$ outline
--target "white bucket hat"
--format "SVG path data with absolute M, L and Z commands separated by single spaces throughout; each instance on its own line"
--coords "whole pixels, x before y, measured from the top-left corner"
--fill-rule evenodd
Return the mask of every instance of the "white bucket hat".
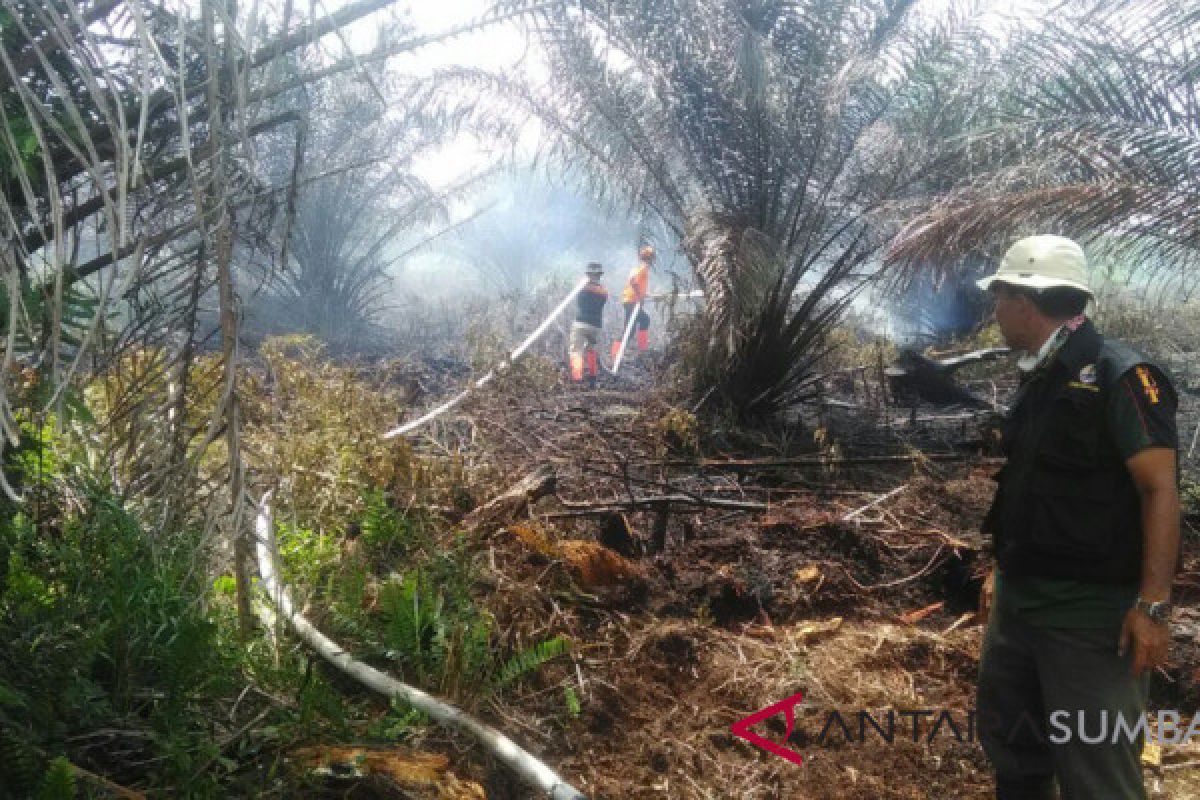
M 1094 296 L 1087 282 L 1086 268 L 1087 264 L 1086 257 L 1080 245 L 1068 238 L 1055 235 L 1037 235 L 1021 239 L 1012 245 L 1004 256 L 995 274 L 977 281 L 979 288 L 986 291 L 996 281 L 1038 290 L 1059 287 L 1073 288 Z

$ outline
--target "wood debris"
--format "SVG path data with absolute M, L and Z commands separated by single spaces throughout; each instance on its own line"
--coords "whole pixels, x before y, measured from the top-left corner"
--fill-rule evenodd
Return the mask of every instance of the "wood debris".
M 449 759 L 442 754 L 410 751 L 392 747 L 384 748 L 344 746 L 316 746 L 294 750 L 291 755 L 300 765 L 316 774 L 337 780 L 360 779 L 374 777 L 386 779 L 405 791 L 405 796 L 418 800 L 485 800 L 486 795 L 482 786 L 475 782 L 461 780 L 449 770 Z
M 505 492 L 472 512 L 464 520 L 464 524 L 468 529 L 489 531 L 525 516 L 530 506 L 538 500 L 555 492 L 556 486 L 555 469 L 549 465 L 542 465 L 522 478 Z
M 900 619 L 904 624 L 913 625 L 934 613 L 943 610 L 945 606 L 944 601 L 939 601 L 925 607 L 914 610 L 901 615 Z
M 557 548 L 560 557 L 570 565 L 573 573 L 582 585 L 590 587 L 613 586 L 631 579 L 643 577 L 645 572 L 642 567 L 599 543 L 585 540 L 567 540 L 559 543 Z
M 788 635 L 795 640 L 805 642 L 838 631 L 842 625 L 844 619 L 839 616 L 824 620 L 806 621 L 795 626 L 788 631 Z
M 553 534 L 537 526 L 528 524 L 513 524 L 505 529 L 531 550 L 547 558 L 558 559 L 566 563 L 577 581 L 584 587 L 612 586 L 634 578 L 644 577 L 645 571 L 641 566 L 599 542 L 588 540 L 557 540 Z

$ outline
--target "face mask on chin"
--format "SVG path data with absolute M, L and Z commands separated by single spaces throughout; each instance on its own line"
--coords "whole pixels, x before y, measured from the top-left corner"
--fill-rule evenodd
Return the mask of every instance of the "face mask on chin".
M 1071 333 L 1078 329 L 1087 318 L 1081 314 L 1068 320 L 1052 334 L 1047 339 L 1036 353 L 1025 352 L 1018 358 L 1017 365 L 1019 370 L 1023 373 L 1033 372 L 1057 350 Z

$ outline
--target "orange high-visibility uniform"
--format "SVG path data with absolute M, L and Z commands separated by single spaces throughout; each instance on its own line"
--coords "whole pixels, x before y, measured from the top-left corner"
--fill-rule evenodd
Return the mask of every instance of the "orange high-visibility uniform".
M 622 291 L 621 300 L 625 310 L 625 326 L 622 330 L 629 325 L 629 320 L 638 303 L 643 302 L 647 297 L 650 265 L 646 260 L 642 260 L 631 271 L 630 276 Z M 638 351 L 645 351 L 648 347 L 648 339 L 649 315 L 642 309 L 635 322 L 637 347 Z M 614 361 L 622 343 L 618 340 L 612 343 L 612 356 Z
M 644 300 L 648 292 L 649 272 L 649 265 L 641 261 L 631 272 L 628 280 L 622 291 L 621 300 L 622 304 L 635 304 Z

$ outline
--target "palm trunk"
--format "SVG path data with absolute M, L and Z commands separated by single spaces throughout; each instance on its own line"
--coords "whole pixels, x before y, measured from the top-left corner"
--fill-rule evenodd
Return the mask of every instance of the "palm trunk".
M 239 627 L 242 634 L 248 637 L 253 627 L 250 543 L 242 530 L 243 490 L 244 469 L 240 449 L 240 409 L 238 399 L 238 352 L 237 347 L 238 325 L 232 264 L 234 221 L 227 199 L 227 164 L 229 149 L 225 102 L 231 93 L 235 65 L 228 34 L 218 46 L 211 3 L 204 3 L 203 8 L 208 68 L 210 119 L 210 140 L 213 146 L 212 177 L 208 204 L 213 222 L 214 254 L 216 261 L 224 377 L 224 391 L 219 411 L 223 416 L 228 456 L 229 483 L 228 532 L 232 543 Z M 234 19 L 237 14 L 232 2 L 226 2 L 227 19 Z

